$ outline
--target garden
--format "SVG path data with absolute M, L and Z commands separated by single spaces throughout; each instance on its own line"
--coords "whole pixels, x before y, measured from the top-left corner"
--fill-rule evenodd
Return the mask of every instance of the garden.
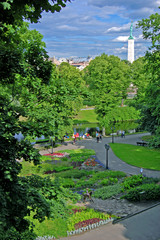
M 103 211 L 93 208 L 97 201 L 105 201 L 108 199 L 118 198 L 119 200 L 124 200 L 130 203 L 156 201 L 160 200 L 160 179 L 149 178 L 139 175 L 127 176 L 124 172 L 118 171 L 105 170 L 101 164 L 96 158 L 94 150 L 88 149 L 77 149 L 73 150 L 68 150 L 45 154 L 41 156 L 41 160 L 40 164 L 36 166 L 31 162 L 21 161 L 22 169 L 20 175 L 22 183 L 28 185 L 33 193 L 35 191 L 39 193 L 40 201 L 46 202 L 48 209 L 48 216 L 43 219 L 45 221 L 39 222 L 35 217 L 36 213 L 33 208 L 31 215 L 26 218 L 33 223 L 33 231 L 38 236 L 36 240 L 50 239 L 57 238 L 80 233 L 107 223 L 121 217 L 112 212 Z M 91 194 L 92 203 L 90 205 L 90 199 L 84 200 L 84 196 L 88 190 Z M 42 214 L 43 209 L 39 209 L 38 214 Z

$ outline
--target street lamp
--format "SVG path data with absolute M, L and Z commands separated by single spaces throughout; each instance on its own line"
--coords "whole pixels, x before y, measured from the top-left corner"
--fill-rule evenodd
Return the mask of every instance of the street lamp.
M 115 128 L 116 127 L 111 127 L 112 133 L 112 143 L 114 143 L 114 138 L 113 131 Z
M 108 144 L 105 144 L 106 154 L 106 169 L 108 169 L 108 151 L 110 147 Z

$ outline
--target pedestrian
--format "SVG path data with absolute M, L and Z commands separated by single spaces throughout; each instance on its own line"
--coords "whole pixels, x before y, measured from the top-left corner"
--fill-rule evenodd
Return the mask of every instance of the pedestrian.
M 123 131 L 122 134 L 123 138 L 125 138 L 125 131 Z
M 120 129 L 119 134 L 122 138 L 122 131 Z
M 102 134 L 100 132 L 99 137 L 99 138 L 102 142 Z
M 97 143 L 99 143 L 99 134 L 96 130 L 96 135 Z
M 141 166 L 140 171 L 140 173 L 143 177 L 143 168 Z
M 74 140 L 74 144 L 76 142 L 76 138 L 77 138 L 75 134 Z

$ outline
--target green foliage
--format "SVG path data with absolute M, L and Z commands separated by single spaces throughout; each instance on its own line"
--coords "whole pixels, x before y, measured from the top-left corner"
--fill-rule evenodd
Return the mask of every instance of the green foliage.
M 76 188 L 82 188 L 80 187 L 86 188 L 84 187 L 89 187 L 93 186 L 96 182 L 96 180 L 92 179 L 88 179 L 90 180 L 81 180 L 76 183 Z
M 0 196 L 2 201 L 0 203 L 0 228 L 1 236 L 6 232 L 8 239 L 13 239 L 12 235 L 17 235 L 17 239 L 21 239 L 18 235 L 19 231 L 24 240 L 28 240 L 26 231 L 29 231 L 29 221 L 25 218 L 34 209 L 34 217 L 43 222 L 45 216 L 50 216 L 50 205 L 52 209 L 52 214 L 62 215 L 65 205 L 62 201 L 70 193 L 60 194 L 63 190 L 57 185 L 54 186 L 57 190 L 48 191 L 49 196 L 52 197 L 52 204 L 46 196 L 46 191 L 40 192 L 40 190 L 30 186 L 18 176 L 22 166 L 17 160 L 31 161 L 38 165 L 40 157 L 38 152 L 30 143 L 29 139 L 41 136 L 45 134 L 48 136 L 62 137 L 66 131 L 70 130 L 72 123 L 71 118 L 74 114 L 74 110 L 79 108 L 83 98 L 77 93 L 81 91 L 80 85 L 84 86 L 80 75 L 76 70 L 72 68 L 72 73 L 70 76 L 70 80 L 62 81 L 62 76 L 59 70 L 49 60 L 45 49 L 45 45 L 42 41 L 43 36 L 35 30 L 31 31 L 28 30 L 28 24 L 24 23 L 23 18 L 37 23 L 43 11 L 51 12 L 60 11 L 68 0 L 53 1 L 54 3 L 48 1 L 38 1 L 18 0 L 4 0 L 0 5 L 0 9 L 1 13 L 0 18 L 1 25 L 0 46 L 0 73 L 1 77 L 0 86 L 0 140 L 1 144 L 0 153 Z M 13 136 L 21 132 L 24 137 L 24 141 L 18 142 Z M 79 86 L 74 93 L 75 83 Z M 32 232 L 30 231 L 30 240 L 32 237 Z M 75 81 L 71 82 L 72 76 Z M 36 172 L 41 170 L 37 167 Z
M 56 173 L 56 176 L 59 177 L 66 178 L 70 178 L 79 179 L 85 176 L 87 176 L 91 174 L 92 172 L 93 171 L 82 170 L 76 169 L 72 169 L 74 170 L 70 170 L 60 173 Z
M 116 178 L 107 178 L 109 179 L 105 179 L 99 182 L 99 184 L 105 186 L 112 185 L 116 183 L 118 183 L 118 179 Z
M 73 150 L 62 150 L 58 152 L 66 152 L 70 154 L 70 157 L 75 156 L 82 156 L 87 154 L 88 155 L 95 155 L 95 151 L 92 149 L 77 149 Z
M 32 220 L 34 225 L 35 225 L 34 230 L 34 231 L 37 235 L 42 237 L 47 236 L 53 236 L 57 238 L 58 239 L 60 237 L 66 237 L 67 235 L 67 221 L 65 219 L 59 218 L 52 220 L 54 219 L 47 219 L 47 218 L 41 223 L 39 222 L 35 219 Z M 44 239 L 46 239 L 45 237 Z
M 139 119 L 140 115 L 140 112 L 138 111 L 133 107 L 132 107 L 126 106 L 128 107 L 116 107 L 114 108 L 107 114 L 107 118 L 111 121 L 115 122 L 120 121 L 124 121 L 135 120 Z
M 62 187 L 61 182 L 61 178 L 60 181 L 57 177 L 53 182 L 48 176 L 47 178 L 43 178 L 39 176 L 33 175 L 34 176 L 29 176 L 25 178 L 22 178 L 23 183 L 24 183 L 30 186 L 34 189 L 35 189 L 39 192 L 40 196 L 43 196 L 48 205 L 48 209 L 50 212 L 50 216 L 52 219 L 61 218 L 66 218 L 68 215 L 67 200 L 76 201 L 81 197 L 77 193 L 74 194 L 69 190 Z M 37 213 L 35 213 L 35 208 L 31 209 L 33 213 L 33 218 L 37 218 Z M 40 212 L 44 209 L 40 208 L 38 208 L 39 212 Z
M 145 88 L 145 93 L 141 100 L 142 106 L 141 105 L 142 119 L 142 125 L 146 130 L 151 132 L 152 133 L 157 135 L 157 140 L 156 138 L 152 145 L 158 146 L 160 131 L 160 113 L 160 87 L 159 89 L 160 83 L 160 70 L 159 66 L 160 62 L 160 36 L 159 32 L 160 18 L 160 13 L 156 13 L 151 15 L 148 19 L 142 19 L 142 20 L 138 22 L 138 27 L 142 27 L 143 35 L 144 39 L 150 39 L 152 44 L 149 50 L 152 50 L 146 53 L 145 58 L 146 64 L 145 69 L 149 79 L 149 83 L 146 89 Z
M 122 184 L 122 185 L 124 188 L 124 190 L 128 189 L 141 185 L 143 180 L 143 176 L 141 175 L 133 175 L 133 176 L 125 178 L 125 179 Z
M 60 182 L 61 185 L 65 188 L 71 188 L 75 187 L 75 183 L 72 179 L 68 178 L 59 178 Z
M 68 232 L 69 231 L 75 230 L 75 224 L 89 219 L 96 218 L 105 219 L 109 218 L 109 215 L 104 213 L 97 212 L 92 209 L 87 209 L 80 212 L 77 212 L 71 216 L 68 220 L 67 224 L 68 228 Z
M 92 178 L 96 180 L 98 180 L 106 178 L 122 178 L 126 176 L 127 175 L 123 172 L 119 171 L 115 171 L 107 170 L 109 171 L 105 171 L 94 173 Z
M 100 199 L 104 200 L 111 197 L 116 195 L 120 193 L 122 190 L 122 188 L 120 184 L 114 184 L 116 185 L 112 185 L 100 188 L 100 189 L 95 190 L 94 194 L 92 195 L 96 198 L 102 198 Z
M 113 108 L 118 107 L 121 103 L 122 98 L 126 98 L 126 92 L 130 82 L 129 74 L 130 70 L 129 65 L 122 61 L 117 57 L 113 56 L 109 56 L 105 54 L 101 54 L 103 55 L 97 57 L 93 60 L 90 63 L 85 72 L 85 79 L 88 85 L 89 85 L 89 89 L 94 93 L 95 106 L 95 110 L 98 115 L 98 121 L 99 119 L 102 126 L 108 125 L 111 120 L 108 116 L 108 115 Z
M 54 5 L 52 2 L 40 0 L 38 5 L 35 0 L 31 1 L 33 2 L 29 2 L 26 0 L 24 0 L 20 2 L 17 0 L 11 1 L 13 0 L 8 0 L 10 1 L 5 1 L 1 3 L 0 2 L 0 6 L 1 16 L 0 21 L 6 23 L 13 24 L 22 22 L 23 18 L 24 18 L 31 21 L 36 23 L 42 16 L 42 12 L 44 11 L 54 13 L 55 11 L 58 12 L 64 7 L 67 5 L 65 4 L 67 1 L 69 2 L 70 0 L 62 0 L 54 2 Z
M 129 190 L 126 195 L 123 196 L 123 198 L 125 198 L 130 201 L 135 201 L 148 200 L 146 201 L 153 200 L 160 200 L 160 185 L 156 184 L 145 184 L 140 186 Z
M 9 240 L 7 239 L 14 240 L 35 240 L 36 236 L 36 234 L 34 232 L 30 231 L 19 232 L 14 228 L 12 227 L 5 232 L 0 232 L 1 238 L 1 240 Z
M 60 172 L 68 170 L 73 169 L 73 166 L 65 166 L 61 165 L 63 166 L 53 166 L 52 170 L 49 171 L 51 171 L 55 170 L 56 172 Z
M 159 148 L 160 150 L 160 135 L 158 134 L 154 136 L 153 136 L 151 140 L 149 142 L 149 147 L 153 148 L 157 148 L 155 149 Z

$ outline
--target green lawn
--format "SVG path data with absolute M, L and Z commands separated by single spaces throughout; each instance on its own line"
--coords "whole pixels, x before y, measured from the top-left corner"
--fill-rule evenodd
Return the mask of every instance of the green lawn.
M 127 163 L 138 167 L 142 167 L 148 169 L 156 170 L 160 170 L 160 150 L 155 150 L 140 146 L 136 146 L 127 144 L 114 143 L 110 143 L 110 145 L 115 155 L 123 161 Z
M 97 118 L 97 114 L 95 113 L 94 109 L 92 110 L 81 110 L 75 118 L 74 122 L 78 123 L 79 122 L 87 122 L 91 123 L 98 122 Z

